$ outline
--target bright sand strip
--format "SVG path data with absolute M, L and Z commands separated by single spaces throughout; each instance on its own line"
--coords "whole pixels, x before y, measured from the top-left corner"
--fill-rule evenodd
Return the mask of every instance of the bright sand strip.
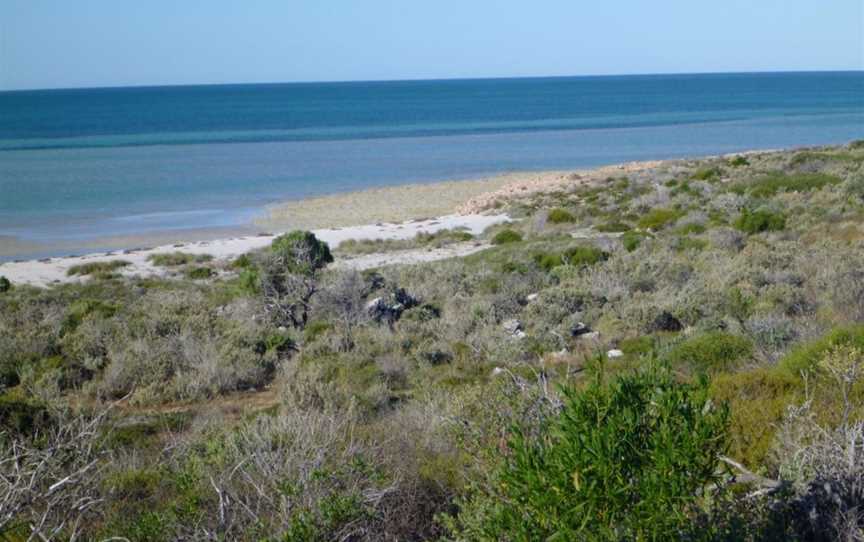
M 410 220 L 444 216 L 455 213 L 458 207 L 467 201 L 482 194 L 498 190 L 523 178 L 527 174 L 513 173 L 475 180 L 449 181 L 424 184 L 413 184 L 369 189 L 356 192 L 330 195 L 280 203 L 267 207 L 266 216 L 254 221 L 260 227 L 275 230 L 333 228 L 384 222 L 404 222 Z
M 66 282 L 78 282 L 88 279 L 76 276 L 70 277 L 66 274 L 70 267 L 86 263 L 105 262 L 118 259 L 126 261 L 131 265 L 117 269 L 118 273 L 128 276 L 163 276 L 168 274 L 169 269 L 152 265 L 147 258 L 153 254 L 160 253 L 181 252 L 191 254 L 209 254 L 217 260 L 227 261 L 247 252 L 269 246 L 274 237 L 273 233 L 254 236 L 237 237 L 212 241 L 202 241 L 177 245 L 171 244 L 153 248 L 19 262 L 0 263 L 0 275 L 5 276 L 15 284 L 27 284 L 41 287 Z M 508 221 L 507 215 L 450 215 L 429 220 L 313 230 L 317 237 L 325 241 L 333 247 L 348 239 L 364 240 L 385 239 L 410 239 L 422 232 L 432 233 L 443 229 L 462 228 L 475 235 L 483 232 L 487 227 Z M 483 247 L 471 245 L 459 251 L 436 251 L 437 258 L 411 255 L 404 263 L 444 258 L 469 253 Z M 391 262 L 386 259 L 375 260 L 376 266 L 402 262 L 397 254 Z M 358 268 L 356 264 L 340 265 L 336 266 Z

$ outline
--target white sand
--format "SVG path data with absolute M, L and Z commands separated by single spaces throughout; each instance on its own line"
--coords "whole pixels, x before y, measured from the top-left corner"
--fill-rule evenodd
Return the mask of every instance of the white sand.
M 83 256 L 63 257 L 0 264 L 0 276 L 5 276 L 15 284 L 26 284 L 42 287 L 65 282 L 79 282 L 88 278 L 67 275 L 68 268 L 76 265 L 120 259 L 129 262 L 128 266 L 118 269 L 119 273 L 128 276 L 166 276 L 171 269 L 152 265 L 147 259 L 151 254 L 181 252 L 191 254 L 209 254 L 217 260 L 227 261 L 247 252 L 269 246 L 276 234 L 268 234 L 161 246 L 141 250 L 91 254 Z M 345 240 L 410 239 L 422 232 L 431 233 L 444 229 L 462 228 L 475 235 L 481 233 L 490 226 L 508 221 L 507 215 L 472 215 L 450 215 L 428 220 L 313 230 L 317 237 L 334 248 Z M 335 265 L 358 269 L 398 263 L 429 261 L 461 255 L 486 248 L 482 245 L 462 244 L 456 247 L 432 250 L 405 251 L 352 258 L 349 263 Z

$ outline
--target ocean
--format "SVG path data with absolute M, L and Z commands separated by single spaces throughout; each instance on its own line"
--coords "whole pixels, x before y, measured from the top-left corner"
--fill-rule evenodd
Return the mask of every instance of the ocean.
M 753 149 L 841 143 L 864 137 L 864 72 L 674 75 L 235 85 L 115 88 L 0 92 L 0 235 L 26 242 L 70 241 L 167 230 L 228 227 L 249 223 L 267 203 L 378 186 L 470 178 L 511 171 L 575 168 L 637 160 L 697 156 Z

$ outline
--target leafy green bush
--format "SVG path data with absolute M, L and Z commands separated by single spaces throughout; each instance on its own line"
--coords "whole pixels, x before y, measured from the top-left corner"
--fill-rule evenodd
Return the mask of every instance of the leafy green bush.
M 803 386 L 799 379 L 779 371 L 759 368 L 754 370 L 718 375 L 712 380 L 711 387 L 712 397 L 729 405 L 731 414 L 730 423 L 730 455 L 753 469 L 763 465 L 772 447 L 777 427 L 790 405 L 798 403 L 803 397 Z
M 655 208 L 650 211 L 641 217 L 638 222 L 638 226 L 643 229 L 649 229 L 655 231 L 663 229 L 676 221 L 682 214 L 678 211 L 673 209 Z
M 0 293 L 5 293 L 11 290 L 12 286 L 11 281 L 4 276 L 0 276 Z
M 209 267 L 203 266 L 198 267 L 194 267 L 190 268 L 185 271 L 185 275 L 190 279 L 195 280 L 201 280 L 210 278 L 214 276 L 215 272 Z
M 131 265 L 131 262 L 123 260 L 110 260 L 112 261 L 100 262 L 92 262 L 84 264 L 70 266 L 67 271 L 67 276 L 103 275 L 108 274 L 120 268 Z
M 576 221 L 575 216 L 567 210 L 562 208 L 555 208 L 550 210 L 547 218 L 550 223 L 554 224 L 571 223 Z
M 749 234 L 754 234 L 767 231 L 780 231 L 786 228 L 786 218 L 782 213 L 763 210 L 751 211 L 746 208 L 734 222 L 735 228 Z
M 778 368 L 790 374 L 797 376 L 804 372 L 812 372 L 826 353 L 839 346 L 851 346 L 864 349 L 864 325 L 859 325 L 835 328 L 816 340 L 802 345 L 792 350 L 778 362 Z
M 635 374 L 620 376 L 608 385 L 593 383 L 583 391 L 565 388 L 563 410 L 535 437 L 523 427 L 514 429 L 507 445 L 508 453 L 501 466 L 487 482 L 478 485 L 450 527 L 460 540 L 678 540 L 683 530 L 689 529 L 704 490 L 717 479 L 717 456 L 726 450 L 728 409 L 714 406 L 708 400 L 706 380 L 694 385 L 678 383 L 668 371 L 653 369 Z
M 567 264 L 579 267 L 584 267 L 593 265 L 608 258 L 609 254 L 597 248 L 590 246 L 577 246 L 568 249 L 561 253 L 543 253 L 535 254 L 534 259 L 535 263 L 541 268 L 548 271 L 561 265 Z
M 691 337 L 676 345 L 668 352 L 667 357 L 672 364 L 678 366 L 683 365 L 688 366 L 698 371 L 718 371 L 731 369 L 740 361 L 752 355 L 753 344 L 745 338 L 718 331 L 714 331 Z
M 697 170 L 692 174 L 691 178 L 695 180 L 709 181 L 719 177 L 722 173 L 721 169 L 717 167 L 711 167 L 709 168 L 701 168 Z
M 621 238 L 622 243 L 624 247 L 628 252 L 632 252 L 638 248 L 642 241 L 646 236 L 639 232 L 633 231 L 629 231 L 624 233 Z
M 204 263 L 212 260 L 214 256 L 207 254 L 200 254 L 196 255 L 177 251 L 172 253 L 160 253 L 152 254 L 146 259 L 154 265 L 159 266 L 172 267 L 196 263 Z
M 51 421 L 47 408 L 38 401 L 24 397 L 22 393 L 13 390 L 0 395 L 0 433 L 9 432 L 16 434 L 31 434 L 46 427 Z
M 736 156 L 728 161 L 728 164 L 733 167 L 739 167 L 751 165 L 749 161 L 745 156 L 738 155 L 740 156 Z
M 808 173 L 788 174 L 777 172 L 759 178 L 749 184 L 736 186 L 735 190 L 749 192 L 753 197 L 762 198 L 770 198 L 781 192 L 808 192 L 821 189 L 825 186 L 838 184 L 842 181 L 836 176 L 820 173 Z
M 291 273 L 310 274 L 334 261 L 327 243 L 319 240 L 314 234 L 308 231 L 295 230 L 287 234 L 282 235 L 274 239 L 271 245 L 270 250 Z
M 518 232 L 514 230 L 510 229 L 504 229 L 499 232 L 492 238 L 491 243 L 494 245 L 501 245 L 511 243 L 519 242 L 523 240 L 522 235 Z

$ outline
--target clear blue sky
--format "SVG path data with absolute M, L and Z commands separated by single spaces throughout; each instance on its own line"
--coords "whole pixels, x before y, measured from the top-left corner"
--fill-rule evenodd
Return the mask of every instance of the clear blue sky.
M 864 0 L 0 0 L 0 90 L 27 88 L 214 83 L 650 73 L 799 70 L 864 70 Z

